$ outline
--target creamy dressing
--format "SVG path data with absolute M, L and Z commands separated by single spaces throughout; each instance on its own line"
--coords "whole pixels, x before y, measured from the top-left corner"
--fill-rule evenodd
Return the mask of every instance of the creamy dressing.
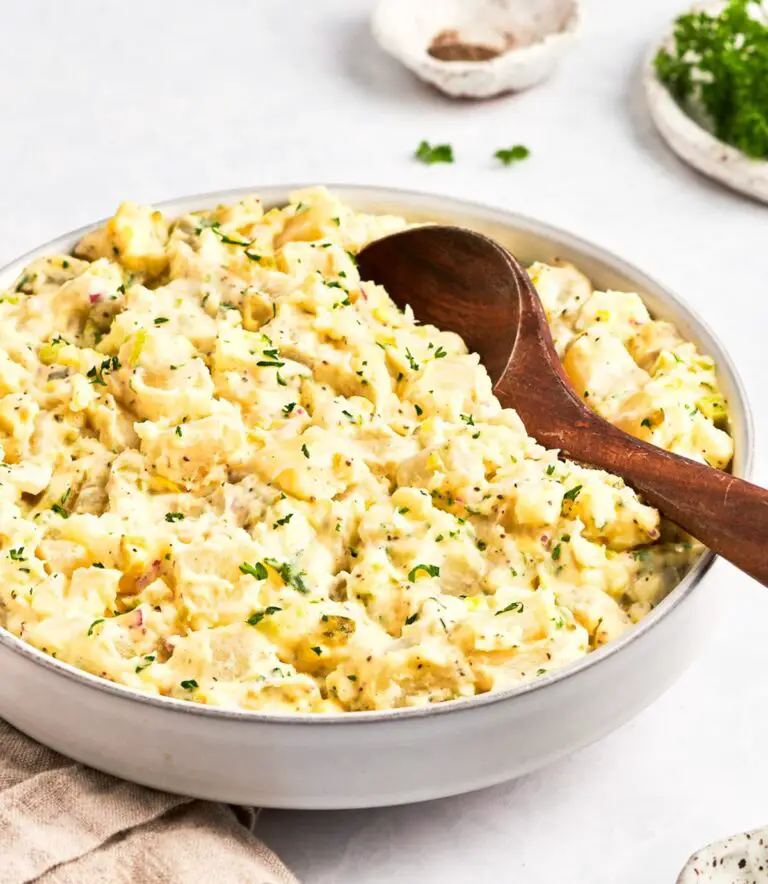
M 151 693 L 246 709 L 329 712 L 421 705 L 508 687 L 565 665 L 625 631 L 663 597 L 701 550 L 679 535 L 617 477 L 562 460 L 529 437 L 515 412 L 500 407 L 484 369 L 456 335 L 417 324 L 409 310 L 399 312 L 382 288 L 360 280 L 353 255 L 368 241 L 407 226 L 404 219 L 357 214 L 320 188 L 294 194 L 289 206 L 265 213 L 257 197 L 169 221 L 152 209 L 125 202 L 103 230 L 86 235 L 72 256 L 52 255 L 32 263 L 0 300 L 0 623 L 33 645 L 88 672 Z M 566 369 L 578 391 L 595 410 L 630 433 L 722 469 L 733 455 L 714 366 L 667 323 L 654 321 L 636 294 L 596 291 L 574 267 L 535 265 L 531 268 Z

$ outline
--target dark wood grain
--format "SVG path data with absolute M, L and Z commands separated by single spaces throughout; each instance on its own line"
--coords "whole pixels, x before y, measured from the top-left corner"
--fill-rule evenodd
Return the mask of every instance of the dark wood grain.
M 525 270 L 505 249 L 480 234 L 454 227 L 428 226 L 397 233 L 368 245 L 358 257 L 362 277 L 384 285 L 398 306 L 410 305 L 418 320 L 461 335 L 471 350 L 478 352 L 494 384 L 494 391 L 503 406 L 516 409 L 530 434 L 546 447 L 559 449 L 563 455 L 619 475 L 670 520 L 763 584 L 768 586 L 768 492 L 732 475 L 660 449 L 619 430 L 589 409 L 573 390 L 556 354 L 541 302 Z

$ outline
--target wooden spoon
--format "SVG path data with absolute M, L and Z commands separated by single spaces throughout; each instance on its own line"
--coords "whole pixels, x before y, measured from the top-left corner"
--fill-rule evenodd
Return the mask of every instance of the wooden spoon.
M 398 306 L 411 305 L 417 320 L 461 335 L 470 350 L 479 353 L 494 385 L 494 392 L 503 406 L 516 409 L 531 436 L 546 447 L 559 449 L 565 456 L 618 475 L 674 523 L 763 584 L 768 586 L 768 492 L 732 475 L 666 451 L 623 432 L 593 412 L 573 390 L 556 353 L 542 305 L 526 272 L 502 246 L 477 233 L 456 227 L 424 225 L 371 242 L 358 256 L 361 277 L 383 285 Z

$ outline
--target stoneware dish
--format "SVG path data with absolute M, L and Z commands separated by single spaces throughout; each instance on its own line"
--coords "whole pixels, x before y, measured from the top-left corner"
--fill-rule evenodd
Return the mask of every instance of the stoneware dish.
M 768 828 L 761 828 L 729 837 L 721 841 L 711 843 L 692 855 L 677 880 L 677 884 L 768 884 Z
M 451 96 L 470 98 L 485 98 L 504 93 L 524 90 L 542 81 L 550 75 L 573 40 L 579 25 L 579 5 L 577 0 L 379 0 L 372 17 L 372 31 L 379 45 L 422 79 Z
M 595 741 L 638 713 L 672 684 L 705 641 L 717 607 L 712 603 L 711 554 L 706 554 L 662 603 L 628 633 L 574 664 L 517 688 L 422 708 L 330 715 L 283 715 L 225 710 L 173 699 L 152 697 L 98 678 L 53 659 L 0 628 L 0 716 L 38 741 L 100 770 L 164 790 L 233 803 L 305 809 L 363 807 L 414 802 L 474 790 L 526 774 Z M 411 219 L 465 225 L 503 242 L 521 261 L 564 259 L 575 263 L 598 287 L 639 291 L 654 315 L 671 321 L 716 360 L 731 414 L 736 453 L 733 472 L 748 478 L 752 459 L 753 432 L 745 394 L 730 359 L 710 330 L 672 293 L 640 271 L 601 248 L 524 216 L 452 199 L 391 189 L 332 186 L 341 198 L 360 211 L 401 214 Z M 250 193 L 259 193 L 267 206 L 285 204 L 292 187 L 259 187 L 190 197 L 158 206 L 169 216 L 237 200 Z M 41 246 L 0 271 L 0 287 L 8 285 L 31 259 L 53 252 L 69 251 L 89 227 Z
M 657 76 L 654 61 L 659 49 L 671 42 L 673 29 L 671 27 L 665 37 L 656 44 L 647 59 L 643 74 L 645 90 L 649 111 L 658 131 L 673 151 L 685 162 L 703 174 L 733 189 L 768 203 L 768 161 L 752 159 L 736 148 L 719 140 L 680 106 Z M 697 4 L 693 9 L 715 12 L 724 7 L 722 0 Z

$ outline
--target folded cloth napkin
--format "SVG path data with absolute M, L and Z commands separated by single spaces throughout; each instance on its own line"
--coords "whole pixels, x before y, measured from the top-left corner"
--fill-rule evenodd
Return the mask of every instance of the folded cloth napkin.
M 298 884 L 297 880 L 252 831 L 256 817 L 255 811 L 170 795 L 123 781 L 78 764 L 40 745 L 0 720 L 0 884 L 82 884 L 89 881 L 104 884 L 195 884 L 216 880 L 232 884 Z

